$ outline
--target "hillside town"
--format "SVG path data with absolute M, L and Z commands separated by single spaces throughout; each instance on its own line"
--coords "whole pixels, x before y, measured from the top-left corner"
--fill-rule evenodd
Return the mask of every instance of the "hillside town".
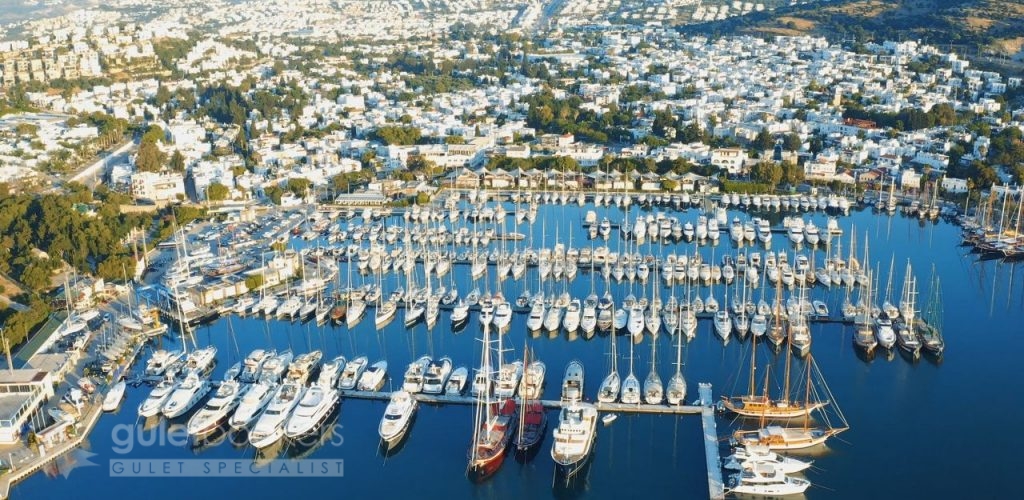
M 542 156 L 568 157 L 590 186 L 601 176 L 633 171 L 630 188 L 656 190 L 696 186 L 677 181 L 696 166 L 711 176 L 750 179 L 751 169 L 762 161 L 799 165 L 803 179 L 852 187 L 895 179 L 899 189 L 916 191 L 939 179 L 945 192 L 960 193 L 977 183 L 1019 183 L 1020 166 L 990 161 L 1002 156 L 990 143 L 1004 128 L 1019 129 L 1024 111 L 1007 107 L 1004 95 L 1019 88 L 1022 79 L 974 69 L 962 57 L 911 41 L 864 44 L 856 52 L 819 38 L 797 37 L 708 39 L 683 35 L 676 29 L 648 24 L 618 24 L 596 31 L 572 23 L 587 16 L 575 2 L 551 3 L 560 26 L 536 39 L 506 23 L 539 9 L 533 2 L 507 12 L 485 2 L 454 2 L 446 6 L 450 14 L 425 21 L 382 13 L 440 8 L 402 2 L 341 2 L 346 22 L 368 26 L 349 12 L 402 20 L 397 25 L 376 26 L 387 35 L 370 43 L 359 30 L 323 31 L 336 17 L 303 15 L 318 2 L 298 2 L 298 9 L 284 16 L 274 1 L 243 12 L 234 5 L 171 3 L 170 9 L 144 22 L 130 22 L 116 11 L 78 11 L 59 18 L 26 23 L 24 38 L 3 43 L 2 79 L 6 88 L 22 91 L 29 107 L 52 116 L 10 114 L 3 119 L 3 181 L 30 186 L 32 178 L 83 156 L 81 144 L 100 135 L 96 124 L 74 118 L 97 114 L 162 131 L 155 151 L 162 164 L 139 169 L 134 160 L 105 165 L 99 176 L 113 188 L 148 202 L 206 201 L 212 184 L 219 200 L 259 200 L 294 178 L 310 183 L 310 196 L 358 186 L 391 195 L 432 189 L 446 182 L 457 186 L 556 187 L 559 181 L 549 172 L 541 183 L 526 165 Z M 183 21 L 201 15 L 214 30 L 197 34 Z M 242 32 L 262 33 L 254 42 L 240 43 Z M 170 41 L 176 49 L 172 56 L 154 51 Z M 61 92 L 43 91 L 49 81 L 65 86 Z M 376 133 L 382 130 L 412 132 L 402 137 Z M 506 172 L 516 177 L 513 182 L 491 179 Z M 179 154 L 177 169 L 166 161 Z M 241 101 L 224 104 L 223 95 Z

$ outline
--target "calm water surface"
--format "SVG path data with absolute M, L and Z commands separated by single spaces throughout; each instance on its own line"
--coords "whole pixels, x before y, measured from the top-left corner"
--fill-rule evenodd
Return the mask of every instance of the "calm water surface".
M 886 276 L 891 255 L 896 261 L 895 289 L 898 294 L 906 260 L 910 258 L 918 277 L 921 308 L 928 293 L 929 272 L 934 263 L 943 283 L 946 353 L 941 362 L 925 357 L 914 363 L 898 354 L 864 359 L 851 345 L 852 327 L 813 324 L 813 354 L 851 427 L 816 457 L 815 468 L 806 476 L 815 484 L 806 495 L 811 498 L 1006 497 L 1011 490 L 1010 466 L 1024 441 L 1015 435 L 1024 402 L 1016 368 L 1024 342 L 1024 270 L 1017 264 L 980 260 L 957 245 L 959 229 L 947 223 L 925 223 L 901 216 L 878 216 L 867 211 L 840 218 L 845 255 L 852 226 L 857 228 L 859 253 L 868 233 L 871 259 Z M 553 490 L 550 433 L 558 414 L 550 410 L 548 436 L 534 459 L 524 464 L 509 457 L 496 477 L 480 485 L 465 479 L 466 454 L 472 433 L 472 406 L 422 406 L 404 446 L 389 458 L 379 454 L 377 427 L 385 402 L 345 400 L 326 444 L 311 450 L 282 450 L 278 461 L 291 457 L 344 459 L 344 478 L 228 479 L 110 478 L 108 468 L 114 459 L 252 459 L 254 449 L 226 441 L 199 449 L 158 443 L 167 421 L 144 424 L 137 419 L 135 408 L 150 392 L 146 386 L 130 389 L 119 413 L 104 416 L 88 441 L 95 467 L 75 469 L 68 477 L 38 474 L 14 488 L 13 498 L 109 498 L 127 493 L 154 498 L 277 498 L 329 492 L 361 499 L 380 494 L 390 498 L 524 498 L 528 497 L 597 498 L 706 498 L 706 470 L 699 417 L 621 416 L 611 427 L 599 427 L 595 458 L 586 477 L 572 491 Z M 431 333 L 421 324 L 407 332 L 398 318 L 381 333 L 373 332 L 372 310 L 356 329 L 231 317 L 197 329 L 197 344 L 219 347 L 217 376 L 254 348 L 324 350 L 326 360 L 338 354 L 388 360 L 392 377 L 399 380 L 406 364 L 422 354 L 451 356 L 457 366 L 478 364 L 478 323 L 474 315 L 464 332 L 450 333 L 445 312 Z M 569 338 L 563 333 L 526 339 L 524 315 L 517 315 L 504 343 L 520 357 L 526 340 L 548 367 L 546 398 L 556 399 L 564 366 L 576 357 L 586 366 L 586 393 L 592 399 L 609 366 L 609 337 Z M 684 347 L 684 371 L 694 400 L 697 382 L 712 382 L 715 395 L 745 393 L 750 343 L 733 340 L 725 345 L 714 335 L 710 320 L 701 320 L 697 338 Z M 586 208 L 543 205 L 532 231 L 534 247 L 573 237 L 575 247 L 590 246 L 579 223 Z M 675 346 L 664 333 L 657 340 L 659 373 L 666 383 L 674 370 Z M 635 348 L 634 370 L 642 381 L 651 367 L 650 336 Z M 114 447 L 125 439 L 124 425 L 139 426 L 138 437 L 157 444 L 137 444 L 129 454 L 116 453 Z M 817 287 L 810 298 L 826 300 L 835 315 L 844 293 Z M 724 232 L 719 246 L 702 248 L 706 260 L 737 251 Z M 643 253 L 693 252 L 693 244 L 642 246 Z M 575 297 L 583 298 L 591 289 L 590 275 L 581 272 L 570 286 Z M 467 267 L 456 267 L 456 283 L 463 295 L 473 288 Z M 629 340 L 618 338 L 620 374 L 628 371 Z M 506 280 L 501 287 L 508 298 L 517 297 L 525 283 Z M 759 346 L 759 357 L 776 363 L 772 373 L 781 373 L 782 359 Z M 736 426 L 730 416 L 718 417 L 721 436 Z M 181 340 L 173 335 L 161 339 L 161 348 L 178 348 Z M 620 209 L 598 208 L 598 214 L 621 221 Z M 775 234 L 773 249 L 790 248 L 784 234 Z M 617 300 L 629 293 L 629 286 L 613 286 Z M 385 277 L 386 293 L 398 284 L 398 277 Z M 696 220 L 696 210 L 676 214 L 683 220 Z M 724 288 L 716 287 L 716 297 L 724 305 Z M 811 216 L 824 228 L 825 215 Z M 559 292 L 561 285 L 544 285 L 544 289 Z M 614 252 L 619 244 L 615 236 L 608 244 Z M 635 284 L 632 292 L 640 297 L 645 291 Z M 527 286 L 538 288 L 530 272 Z M 659 292 L 665 299 L 671 291 L 663 286 Z M 604 293 L 599 274 L 596 291 Z

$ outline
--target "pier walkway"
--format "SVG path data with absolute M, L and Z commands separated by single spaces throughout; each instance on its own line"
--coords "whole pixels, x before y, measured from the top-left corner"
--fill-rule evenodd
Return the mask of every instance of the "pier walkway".
M 76 434 L 73 438 L 45 451 L 42 455 L 37 456 L 20 463 L 11 463 L 12 470 L 0 477 L 0 500 L 9 498 L 10 490 L 13 485 L 29 476 L 75 449 L 85 441 L 102 414 L 102 400 L 92 403 L 88 404 Z
M 698 415 L 705 409 L 701 406 L 682 405 L 672 406 L 666 405 L 610 403 L 593 402 L 599 411 L 605 412 L 674 415 Z M 412 396 L 422 403 L 431 404 L 452 404 L 471 405 L 477 403 L 477 398 L 473 396 L 441 394 L 437 395 L 418 393 Z M 342 397 L 386 401 L 391 399 L 391 392 L 350 391 L 342 391 Z M 559 400 L 539 400 L 545 408 L 554 409 L 561 409 L 564 403 Z
M 721 462 L 719 452 L 719 446 L 713 399 L 712 398 L 711 383 L 700 383 L 699 388 L 702 422 L 708 478 L 709 497 L 713 500 L 724 499 L 725 495 Z

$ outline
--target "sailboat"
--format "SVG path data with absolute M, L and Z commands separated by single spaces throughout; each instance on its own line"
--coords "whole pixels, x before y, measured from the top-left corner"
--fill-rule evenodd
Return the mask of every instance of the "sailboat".
M 871 311 L 873 302 L 871 273 L 869 269 L 867 282 L 862 287 L 860 302 L 855 320 L 854 344 L 870 355 L 879 344 L 874 334 L 874 323 L 871 317 Z
M 924 349 L 932 355 L 939 356 L 943 353 L 945 345 L 942 333 L 942 310 L 941 287 L 939 278 L 936 274 L 934 264 L 933 267 L 927 308 L 922 318 L 914 322 L 914 326 L 921 339 Z
M 604 378 L 599 387 L 597 398 L 599 402 L 606 403 L 616 402 L 621 386 L 620 376 L 617 370 L 616 336 L 614 325 L 612 331 L 609 335 L 611 349 L 610 356 L 611 365 L 609 374 Z
M 922 344 L 920 337 L 914 327 L 914 323 L 916 316 L 916 279 L 912 276 L 911 266 L 908 259 L 907 267 L 901 294 L 900 309 L 900 320 L 895 324 L 898 347 L 904 352 L 910 355 L 913 359 L 917 359 L 920 355 Z
M 832 425 L 825 412 L 820 412 L 826 422 L 824 427 L 810 426 L 810 411 L 803 412 L 803 425 L 799 427 L 786 427 L 779 425 L 773 425 L 763 426 L 766 418 L 764 414 L 760 415 L 762 424 L 761 428 L 753 430 L 737 430 L 732 436 L 741 446 L 765 446 L 774 451 L 802 449 L 818 445 L 824 443 L 828 438 L 843 432 L 849 428 L 844 416 L 836 404 L 812 356 L 809 356 L 806 365 L 806 387 L 804 391 L 805 400 L 803 406 L 807 408 L 817 404 L 810 401 L 811 395 L 819 392 L 811 385 L 812 374 L 816 374 L 821 382 L 820 387 L 839 420 L 838 425 Z
M 529 349 L 524 349 L 524 362 L 527 368 L 522 382 L 523 386 L 519 391 L 522 398 L 522 416 L 519 420 L 518 430 L 514 438 L 514 443 L 518 452 L 523 453 L 527 452 L 542 441 L 546 426 L 546 413 L 539 397 L 544 374 L 544 364 L 538 360 L 531 361 L 531 353 Z
M 641 401 L 641 388 L 640 383 L 634 372 L 633 367 L 634 356 L 633 351 L 633 342 L 629 342 L 630 350 L 630 357 L 629 372 L 622 384 L 620 396 L 621 402 L 625 404 L 639 404 Z
M 676 338 L 677 344 L 676 371 L 670 379 L 667 386 L 666 397 L 669 405 L 678 405 L 685 401 L 687 390 L 687 385 L 681 370 L 682 363 L 681 360 L 681 355 L 683 340 L 683 335 L 677 333 Z M 679 328 L 684 328 L 681 321 Z
M 470 446 L 467 474 L 472 480 L 484 480 L 493 475 L 499 468 L 504 458 L 506 449 L 517 423 L 517 402 L 511 398 L 502 400 L 492 401 L 490 391 L 483 391 L 477 397 L 475 416 L 473 441 Z M 486 380 L 486 384 L 490 386 L 490 326 L 485 324 L 483 330 L 483 343 L 481 369 Z
M 661 404 L 664 398 L 664 387 L 660 378 L 657 372 L 656 355 L 656 346 L 657 342 L 655 338 L 652 338 L 651 343 L 652 347 L 651 362 L 651 369 L 644 383 L 643 389 L 644 393 L 644 401 L 648 404 Z
M 828 401 L 819 401 L 809 404 L 799 401 L 790 400 L 790 393 L 791 351 L 787 350 L 785 363 L 784 384 L 780 397 L 774 400 L 768 395 L 769 368 L 765 370 L 764 388 L 762 394 L 757 395 L 755 381 L 757 365 L 757 336 L 753 336 L 751 346 L 751 363 L 749 371 L 748 395 L 728 397 L 723 395 L 723 406 L 729 411 L 745 417 L 758 417 L 768 419 L 776 419 L 802 417 L 813 411 L 826 405 Z M 789 335 L 792 336 L 792 328 Z

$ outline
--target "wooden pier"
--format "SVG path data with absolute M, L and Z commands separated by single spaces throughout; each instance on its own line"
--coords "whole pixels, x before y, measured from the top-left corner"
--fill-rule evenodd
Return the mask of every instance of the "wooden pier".
M 700 411 L 702 419 L 708 480 L 709 496 L 712 500 L 724 499 L 725 494 L 719 448 L 717 429 L 715 418 L 714 402 L 712 398 L 711 383 L 699 383 Z

